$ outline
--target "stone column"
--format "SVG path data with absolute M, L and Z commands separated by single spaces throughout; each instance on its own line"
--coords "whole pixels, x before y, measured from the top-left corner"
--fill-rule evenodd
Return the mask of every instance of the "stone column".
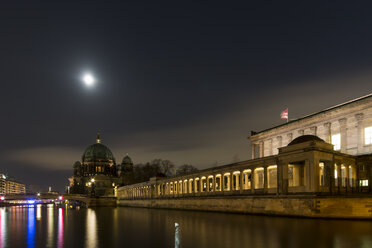
M 216 175 L 213 175 L 213 191 L 216 192 L 217 187 L 216 186 Z M 217 193 L 213 193 L 215 194 Z
M 273 141 L 274 140 L 270 139 L 266 142 L 268 142 L 269 152 L 268 156 L 274 155 L 273 154 Z
M 267 166 L 265 166 L 264 169 L 264 193 L 267 193 L 268 192 L 268 188 L 267 173 Z
M 251 143 L 251 159 L 255 159 L 255 144 L 253 143 Z
M 364 143 L 363 138 L 363 132 L 362 127 L 363 129 L 363 123 L 364 115 L 363 113 L 359 113 L 355 115 L 355 117 L 357 121 L 357 154 L 361 154 L 363 151 L 363 147 Z M 371 181 L 368 182 L 370 182 L 372 183 Z
M 338 192 L 342 191 L 339 189 L 342 189 L 342 177 L 341 170 L 342 172 L 341 168 L 342 164 L 340 163 L 338 164 L 337 165 L 337 169 L 338 179 L 337 177 L 338 181 Z
M 254 193 L 255 189 L 255 185 L 254 170 L 255 170 L 254 167 L 251 171 L 251 192 Z
M 206 187 L 207 185 L 206 189 L 206 193 L 208 196 L 210 189 L 209 180 L 209 176 L 206 176 Z
M 264 142 L 262 141 L 260 141 L 259 145 L 259 149 L 260 157 L 264 157 Z
M 278 147 L 278 148 L 282 147 L 282 136 L 277 136 L 276 139 L 277 137 Z
M 221 192 L 224 192 L 225 178 L 224 173 L 221 173 L 221 181 L 220 179 L 221 187 Z
M 332 123 L 328 122 L 323 124 L 324 128 L 324 141 L 328 143 L 331 143 L 331 124 Z
M 335 167 L 334 166 L 334 162 L 332 161 L 327 161 L 327 167 L 329 167 L 329 176 L 328 174 L 329 180 L 329 192 L 332 194 L 334 194 L 335 190 L 334 179 L 334 171 Z
M 350 184 L 349 180 L 350 181 L 349 166 L 350 165 L 345 165 L 345 168 L 346 172 L 345 170 L 346 177 L 346 181 L 345 179 L 346 185 L 346 191 L 349 192 L 351 191 L 350 187 L 349 183 Z
M 311 127 L 310 128 L 310 132 L 311 134 L 316 136 L 317 134 L 317 127 L 315 126 Z
M 341 147 L 340 151 L 343 153 L 346 153 L 347 147 L 347 130 L 346 125 L 347 119 L 345 118 L 341 118 L 343 119 L 339 119 L 340 129 L 341 143 Z
M 277 166 L 278 179 L 277 183 L 278 185 L 278 194 L 284 195 L 287 194 L 288 190 L 288 167 L 287 163 L 282 162 L 278 161 Z
M 233 189 L 233 179 L 234 175 L 232 171 L 231 173 L 230 176 L 230 190 L 232 193 Z
M 367 170 L 366 174 L 367 172 L 368 186 L 368 192 L 372 192 L 372 179 L 371 170 L 370 166 L 368 166 L 365 164 L 364 165 L 366 170 Z
M 240 194 L 244 193 L 243 192 L 243 172 L 244 171 L 240 170 L 240 175 L 239 173 L 240 177 L 239 183 L 240 185 L 239 184 Z

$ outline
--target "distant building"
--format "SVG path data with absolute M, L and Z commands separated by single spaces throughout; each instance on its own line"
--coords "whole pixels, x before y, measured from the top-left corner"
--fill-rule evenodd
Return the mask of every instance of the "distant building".
M 26 193 L 26 189 L 25 184 L 20 183 L 11 178 L 8 178 L 5 174 L 1 174 L 0 172 L 0 195 L 13 194 L 24 194 Z
M 253 132 L 249 139 L 251 143 L 252 150 L 251 151 L 252 159 L 260 158 L 278 154 L 278 148 L 287 146 L 293 140 L 297 137 L 304 135 L 313 135 L 317 136 L 325 141 L 334 145 L 334 150 L 351 155 L 362 155 L 372 153 L 372 94 L 349 101 L 313 114 L 294 120 L 288 122 L 281 125 L 257 132 Z
M 109 148 L 101 143 L 99 132 L 97 135 L 96 143 L 88 147 L 83 154 L 81 161 L 76 161 L 73 166 L 73 177 L 69 178 L 70 184 L 69 193 L 80 194 L 87 194 L 93 196 L 113 195 L 115 187 L 133 183 L 133 163 L 131 159 L 128 155 L 124 156 L 121 164 L 117 164 L 114 156 Z

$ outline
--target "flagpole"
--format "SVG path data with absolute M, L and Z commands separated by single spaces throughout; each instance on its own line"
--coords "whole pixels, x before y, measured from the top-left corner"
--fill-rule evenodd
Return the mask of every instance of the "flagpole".
M 287 122 L 288 124 L 289 116 L 289 109 L 287 107 Z

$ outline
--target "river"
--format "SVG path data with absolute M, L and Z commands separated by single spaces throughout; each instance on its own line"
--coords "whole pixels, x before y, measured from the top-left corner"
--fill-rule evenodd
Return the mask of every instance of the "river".
M 28 207 L 12 207 L 0 208 L 0 248 L 7 247 L 123 247 L 175 247 L 175 237 L 179 243 L 179 247 L 241 247 L 260 248 L 315 247 L 319 248 L 372 247 L 372 221 L 331 220 L 275 217 L 189 211 L 147 209 L 143 208 L 127 208 L 121 207 L 115 208 L 77 209 L 59 208 L 52 205 L 48 206 L 40 206 Z M 179 229 L 175 233 L 175 223 L 179 223 Z

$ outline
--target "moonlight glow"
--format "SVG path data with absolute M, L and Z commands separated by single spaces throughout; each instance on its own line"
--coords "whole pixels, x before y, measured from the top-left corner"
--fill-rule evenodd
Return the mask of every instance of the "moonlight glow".
M 94 84 L 95 80 L 91 74 L 86 74 L 83 76 L 83 80 L 85 84 L 85 85 L 90 86 L 92 86 Z

